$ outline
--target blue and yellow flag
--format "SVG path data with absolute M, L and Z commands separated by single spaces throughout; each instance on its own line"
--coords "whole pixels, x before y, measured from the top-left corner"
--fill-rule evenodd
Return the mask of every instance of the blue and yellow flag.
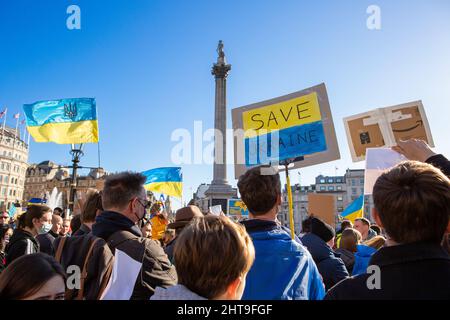
M 24 104 L 24 112 L 26 117 L 27 129 L 36 142 L 54 142 L 60 144 L 95 143 L 99 141 L 98 134 L 98 124 L 95 98 L 75 98 L 73 99 L 66 99 L 42 101 L 31 104 Z
M 145 189 L 150 191 L 164 194 L 175 197 L 182 198 L 182 175 L 180 167 L 164 167 L 162 168 L 157 168 L 146 171 L 142 173 L 147 179 L 144 185 Z
M 355 219 L 364 217 L 364 196 L 362 195 L 355 200 L 342 212 L 341 216 L 345 219 L 350 220 L 353 224 L 355 220 Z

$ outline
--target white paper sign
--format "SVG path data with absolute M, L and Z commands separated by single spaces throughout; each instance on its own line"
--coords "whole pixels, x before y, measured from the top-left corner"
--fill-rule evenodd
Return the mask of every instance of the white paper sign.
M 216 205 L 211 207 L 210 208 L 210 212 L 213 214 L 218 216 L 221 215 L 222 211 L 222 209 L 221 205 Z
M 137 278 L 143 264 L 133 259 L 125 253 L 117 249 L 115 251 L 115 257 L 112 274 L 108 284 L 102 296 L 101 300 L 129 300 L 132 294 L 135 284 Z
M 366 164 L 364 184 L 364 194 L 369 195 L 373 193 L 373 188 L 378 177 L 386 170 L 395 166 L 398 164 L 398 163 L 409 160 L 400 154 L 390 148 L 368 148 L 366 155 Z

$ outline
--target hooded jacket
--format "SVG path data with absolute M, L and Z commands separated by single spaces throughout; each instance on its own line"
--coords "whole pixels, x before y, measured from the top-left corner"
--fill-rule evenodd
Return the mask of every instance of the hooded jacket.
M 166 288 L 162 288 L 160 287 L 156 288 L 155 293 L 149 300 L 207 300 L 206 298 L 202 297 L 191 291 L 183 285 L 179 284 L 174 286 Z
M 15 229 L 13 234 L 5 250 L 6 254 L 6 265 L 8 265 L 17 258 L 18 258 L 24 255 L 36 253 L 40 252 L 40 248 L 39 243 L 32 234 L 24 230 L 20 229 Z
M 364 273 L 366 273 L 367 267 L 369 266 L 369 262 L 372 256 L 377 250 L 374 248 L 364 245 L 357 245 L 357 251 L 355 254 L 355 263 L 353 268 L 352 275 L 355 276 Z
M 341 260 L 343 261 L 347 270 L 349 274 L 352 274 L 352 272 L 355 262 L 355 258 L 354 253 L 346 249 L 340 248 L 334 251 L 339 255 L 340 255 Z
M 327 244 L 327 243 L 318 236 L 312 233 L 309 233 L 302 238 L 303 243 L 311 254 L 323 279 L 325 286 L 326 290 L 330 289 L 333 286 L 340 281 L 348 277 L 349 275 L 346 269 L 344 262 L 339 258 L 339 254 L 336 254 Z
M 96 222 L 92 228 L 92 234 L 105 240 L 114 254 L 116 248 L 122 251 L 135 260 L 142 262 L 142 267 L 139 275 L 136 281 L 131 298 L 133 300 L 148 300 L 154 293 L 156 287 L 168 287 L 177 284 L 177 276 L 175 268 L 168 258 L 158 241 L 144 238 L 138 226 L 132 221 L 120 213 L 109 211 L 105 211 L 96 217 Z
M 325 292 L 322 280 L 315 264 L 310 254 L 302 245 L 299 241 L 292 240 L 290 234 L 283 229 L 280 225 L 273 221 L 267 221 L 255 219 L 251 219 L 242 222 L 253 241 L 255 249 L 255 260 L 246 278 L 246 285 L 242 300 L 321 300 L 324 296 Z

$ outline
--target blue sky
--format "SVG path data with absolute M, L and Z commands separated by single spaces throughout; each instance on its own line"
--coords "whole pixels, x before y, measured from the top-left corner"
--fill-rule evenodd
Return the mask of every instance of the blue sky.
M 209 70 L 216 57 L 215 51 L 219 38 L 224 41 L 227 58 L 232 67 L 228 80 L 228 110 L 326 82 L 341 153 L 341 160 L 300 170 L 303 182 L 311 183 L 317 174 L 333 175 L 337 165 L 339 174 L 343 174 L 346 168 L 362 168 L 364 163 L 352 163 L 342 121 L 343 117 L 373 109 L 421 99 L 424 104 L 438 151 L 450 156 L 448 125 L 450 118 L 450 2 L 446 0 L 296 1 L 205 1 L 142 0 L 124 1 L 78 0 L 64 1 L 0 0 L 0 108 L 9 107 L 8 124 L 14 127 L 13 112 L 21 112 L 23 104 L 45 99 L 76 97 L 95 97 L 97 101 L 103 166 L 110 171 L 132 170 L 141 171 L 160 166 L 171 166 L 171 151 L 175 144 L 170 138 L 174 129 L 183 128 L 193 131 L 194 121 L 203 121 L 203 128 L 212 128 L 214 118 L 214 80 Z M 69 164 L 69 146 L 31 142 L 30 163 L 50 159 L 58 163 Z M 185 198 L 202 182 L 210 182 L 212 178 L 212 165 L 183 165 Z M 381 8 L 382 30 L 370 30 L 366 28 L 367 7 L 373 3 Z M 67 30 L 67 7 L 73 3 L 81 7 L 81 30 Z M 88 145 L 81 165 L 97 166 L 97 145 Z M 227 179 L 235 186 L 233 171 L 230 165 Z M 293 171 L 292 183 L 298 182 L 298 175 Z M 231 127 L 231 114 L 229 110 L 227 126 Z

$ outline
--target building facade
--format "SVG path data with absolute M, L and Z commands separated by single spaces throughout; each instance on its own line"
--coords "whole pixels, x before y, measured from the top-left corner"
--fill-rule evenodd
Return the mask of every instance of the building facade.
M 7 210 L 15 203 L 20 201 L 24 194 L 24 189 L 28 160 L 29 146 L 20 138 L 20 134 L 14 129 L 8 127 L 0 128 L 0 210 Z
M 308 194 L 311 193 L 333 195 L 335 199 L 336 217 L 336 225 L 338 224 L 339 216 L 345 209 L 352 202 L 360 196 L 364 194 L 364 169 L 359 170 L 347 169 L 344 176 L 326 176 L 320 175 L 316 177 L 314 185 L 304 186 L 297 184 L 291 187 L 293 199 L 293 210 L 295 231 L 297 234 L 301 232 L 301 222 L 309 215 L 308 210 Z M 286 227 L 290 227 L 289 218 L 288 205 L 287 188 L 285 186 L 282 192 L 282 203 L 278 217 L 279 221 Z M 364 196 L 364 216 L 372 222 L 371 211 L 373 207 L 373 200 L 372 196 Z
M 25 186 L 23 199 L 23 206 L 32 198 L 46 198 L 56 188 L 57 191 L 61 193 L 61 201 L 63 207 L 67 207 L 68 201 L 70 197 L 71 175 L 70 170 L 50 161 L 45 161 L 38 164 L 31 164 L 26 171 Z M 93 189 L 102 190 L 107 173 L 101 168 L 91 169 L 87 175 L 81 175 L 77 176 L 77 190 L 76 195 L 77 199 L 83 198 L 88 189 Z

